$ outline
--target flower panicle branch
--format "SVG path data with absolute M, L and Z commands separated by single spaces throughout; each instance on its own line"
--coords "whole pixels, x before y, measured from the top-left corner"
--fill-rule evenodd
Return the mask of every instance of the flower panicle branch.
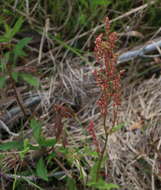
M 57 141 L 61 139 L 62 136 L 63 147 L 64 145 L 64 148 L 67 144 L 67 140 L 65 134 L 64 127 L 63 118 L 70 118 L 74 117 L 74 114 L 71 109 L 64 105 L 59 104 L 55 104 L 54 107 L 55 115 L 54 122 L 54 126 L 55 136 Z
M 96 150 L 99 154 L 101 151 L 100 152 L 100 147 L 99 142 L 97 138 L 96 133 L 94 126 L 94 122 L 92 121 L 90 121 L 90 122 L 87 129 L 88 133 L 91 135 L 93 142 L 94 146 L 95 144 Z
M 95 43 L 95 52 L 96 58 L 98 62 L 101 62 L 100 67 L 100 69 L 94 71 L 94 75 L 96 79 L 97 84 L 100 88 L 101 92 L 101 96 L 98 102 L 98 105 L 100 109 L 101 115 L 104 117 L 106 117 L 108 113 L 108 106 L 111 101 L 113 102 L 114 124 L 115 120 L 118 109 L 121 103 L 121 98 L 120 100 L 121 95 L 120 74 L 117 70 L 116 68 L 117 58 L 116 54 L 114 52 L 115 44 L 117 40 L 117 36 L 115 32 L 110 32 L 110 25 L 108 17 L 107 17 L 105 21 L 106 36 L 105 37 L 102 33 L 96 38 Z M 106 37 L 107 39 L 105 40 L 102 39 Z

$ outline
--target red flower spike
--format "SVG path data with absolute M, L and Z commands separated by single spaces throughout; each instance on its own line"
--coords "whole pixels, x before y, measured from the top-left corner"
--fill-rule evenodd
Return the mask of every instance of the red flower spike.
M 115 45 L 117 38 L 117 36 L 115 32 L 110 33 L 110 23 L 108 17 L 105 20 L 105 27 L 107 36 L 107 40 L 103 42 L 103 34 L 101 34 L 96 38 L 95 43 L 95 53 L 97 61 L 101 62 L 100 68 L 99 70 L 95 70 L 94 74 L 97 84 L 100 88 L 102 94 L 98 102 L 98 106 L 100 107 L 100 111 L 102 115 L 102 116 L 106 116 L 108 112 L 108 106 L 111 100 L 112 102 L 113 100 L 113 109 L 114 113 L 118 111 L 117 110 L 121 103 L 121 98 L 120 100 L 121 95 L 120 74 L 116 69 L 117 57 L 114 52 Z

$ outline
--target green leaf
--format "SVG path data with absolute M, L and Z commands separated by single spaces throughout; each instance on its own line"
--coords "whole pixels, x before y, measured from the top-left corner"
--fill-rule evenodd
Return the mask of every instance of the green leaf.
M 11 31 L 11 30 L 10 26 L 6 23 L 4 23 L 5 31 L 6 33 L 10 33 Z
M 117 189 L 120 187 L 118 185 L 110 183 L 106 183 L 104 180 L 100 179 L 98 181 L 94 182 L 90 182 L 87 184 L 88 186 L 96 188 L 100 190 L 106 190 Z
M 36 141 L 39 143 L 39 141 L 40 141 L 42 136 L 41 135 L 41 130 L 42 126 L 41 125 L 37 120 L 33 119 L 32 118 L 30 125 L 32 129 L 33 135 Z
M 30 151 L 30 148 L 29 147 L 25 147 L 27 148 L 23 148 L 25 149 L 20 152 L 19 153 L 21 160 L 23 160 L 24 159 L 26 154 Z
M 37 164 L 36 167 L 36 172 L 39 177 L 46 181 L 48 181 L 48 174 L 47 176 L 48 173 L 46 168 L 45 165 L 43 158 L 40 158 L 40 159 Z
M 83 25 L 84 24 L 85 24 L 87 19 L 85 14 L 81 13 L 80 14 L 79 19 L 79 23 Z
M 112 129 L 112 132 L 115 132 L 121 129 L 125 126 L 124 124 L 120 124 L 116 126 L 115 125 Z
M 99 5 L 106 5 L 106 6 L 112 3 L 111 2 L 110 0 L 93 0 L 91 1 L 92 5 L 96 6 Z
M 40 150 L 41 147 L 37 145 L 33 146 L 31 143 L 29 146 L 30 150 Z
M 97 171 L 99 163 L 99 161 L 98 159 L 92 167 L 90 171 L 90 175 L 89 173 L 91 179 L 89 179 L 93 182 L 96 182 L 97 176 L 97 172 L 99 171 Z
M 23 143 L 22 143 L 18 141 L 11 141 L 13 142 L 8 142 L 0 144 L 0 149 L 1 151 L 5 151 L 15 149 L 21 149 L 23 147 Z
M 80 0 L 80 4 L 81 4 L 86 8 L 88 8 L 88 4 L 87 0 Z
M 41 138 L 39 144 L 43 147 L 47 147 L 54 146 L 56 143 L 56 139 L 49 139 Z
M 37 87 L 39 86 L 39 80 L 35 77 L 30 74 L 22 73 L 21 72 L 21 76 L 23 79 L 24 80 L 29 84 L 32 86 Z
M 77 190 L 76 183 L 74 179 L 73 178 L 69 178 L 68 176 L 67 181 L 67 186 L 66 184 L 67 188 L 67 189 L 72 190 Z
M 6 77 L 5 76 L 1 76 L 0 79 L 0 89 L 4 87 L 6 81 Z
M 0 41 L 1 43 L 6 42 L 8 42 L 9 41 L 7 37 L 4 35 L 2 36 L 0 36 Z
M 12 73 L 12 77 L 17 83 L 19 74 L 18 72 L 12 72 L 11 75 Z
M 69 149 L 67 147 L 63 148 L 65 147 L 61 147 L 59 148 L 59 152 L 60 152 L 65 155 L 67 155 L 69 153 Z
M 57 156 L 56 152 L 52 152 L 48 157 L 47 163 L 50 163 L 51 160 Z
M 30 148 L 29 139 L 24 139 L 23 146 L 24 146 L 22 151 L 19 152 L 19 153 L 21 160 L 23 160 L 25 156 L 30 150 Z
M 0 59 L 0 67 L 3 73 L 4 72 L 6 71 L 6 66 L 9 61 L 11 53 L 10 52 L 6 52 L 3 56 L 4 57 Z
M 26 38 L 28 37 L 24 38 L 18 42 L 15 46 L 13 50 L 14 56 L 16 58 L 19 56 L 26 56 L 26 54 L 23 50 L 23 48 L 33 39 L 31 38 Z
M 21 17 L 20 17 L 15 24 L 12 29 L 11 36 L 10 34 L 10 39 L 12 39 L 15 35 L 15 34 L 19 32 L 22 25 L 24 21 L 25 20 Z
M 5 19 L 4 20 L 4 16 L 3 18 L 1 14 L 0 21 L 0 26 L 3 24 Z
M 4 23 L 5 31 L 6 33 L 0 38 L 0 42 L 8 42 L 12 40 L 12 39 L 15 35 L 15 34 L 19 32 L 22 25 L 24 21 L 24 20 L 21 16 L 17 21 L 13 27 L 12 29 L 7 23 Z
M 94 151 L 90 148 L 89 147 L 85 147 L 83 150 L 83 154 L 89 156 L 93 157 L 94 158 L 98 158 L 99 154 L 98 156 L 98 152 Z

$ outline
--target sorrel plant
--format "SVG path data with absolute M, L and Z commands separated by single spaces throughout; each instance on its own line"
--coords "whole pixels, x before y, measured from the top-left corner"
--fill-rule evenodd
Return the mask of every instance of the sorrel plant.
M 95 55 L 97 60 L 100 64 L 100 69 L 94 70 L 94 74 L 97 84 L 100 89 L 101 93 L 101 97 L 98 101 L 98 107 L 99 105 L 101 115 L 103 119 L 103 123 L 105 135 L 105 142 L 102 149 L 100 153 L 97 170 L 97 179 L 98 181 L 102 161 L 107 147 L 108 136 L 111 134 L 112 130 L 116 124 L 117 120 L 117 118 L 118 110 L 121 104 L 121 91 L 120 78 L 120 74 L 117 70 L 116 66 L 117 62 L 117 56 L 114 52 L 115 46 L 115 44 L 117 40 L 117 36 L 115 32 L 110 32 L 110 23 L 108 17 L 105 20 L 105 27 L 106 33 L 105 37 L 102 33 L 96 38 L 95 43 Z M 107 126 L 106 121 L 108 116 L 109 110 L 109 104 L 112 103 L 112 111 L 113 113 L 112 124 L 111 126 Z

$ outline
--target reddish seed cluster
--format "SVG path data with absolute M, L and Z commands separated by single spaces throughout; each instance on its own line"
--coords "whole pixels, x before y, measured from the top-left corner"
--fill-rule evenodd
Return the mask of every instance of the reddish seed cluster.
M 116 33 L 114 32 L 110 33 L 110 25 L 109 20 L 107 17 L 105 23 L 106 25 L 106 29 L 107 39 L 105 42 L 103 39 L 103 34 L 101 34 L 96 38 L 95 45 L 95 52 L 97 61 L 101 62 L 101 67 L 99 70 L 95 70 L 94 73 L 97 83 L 101 90 L 102 95 L 98 102 L 100 109 L 102 115 L 105 116 L 107 115 L 108 106 L 111 100 L 113 103 L 114 112 L 116 112 L 116 110 L 120 104 L 121 103 L 120 96 L 120 88 L 121 90 L 120 81 L 120 75 L 116 68 L 116 61 L 117 57 L 114 52 L 115 45 L 117 38 Z
M 87 131 L 88 129 L 89 134 L 91 135 L 93 140 L 93 144 L 94 144 L 98 153 L 100 153 L 100 148 L 99 143 L 97 139 L 96 134 L 94 127 L 94 122 L 92 121 L 90 121 L 89 125 Z
M 72 110 L 67 107 L 68 106 L 60 105 L 55 105 L 55 108 L 56 112 L 60 114 L 62 118 L 63 117 L 68 118 L 74 117 L 73 116 Z
M 54 124 L 54 129 L 56 140 L 58 140 L 62 137 L 63 146 L 65 147 L 67 144 L 67 140 L 64 134 L 63 127 L 64 127 L 63 122 L 63 118 L 72 118 L 73 116 L 72 110 L 69 110 L 71 109 L 67 107 L 67 106 L 59 104 L 59 105 L 57 104 L 55 105 L 54 106 L 54 110 L 56 114 L 55 113 Z

